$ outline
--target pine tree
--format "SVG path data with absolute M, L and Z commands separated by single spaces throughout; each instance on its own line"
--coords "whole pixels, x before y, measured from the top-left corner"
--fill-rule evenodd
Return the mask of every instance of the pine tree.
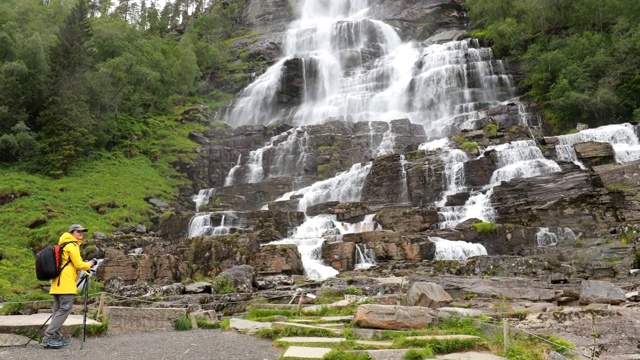
M 64 25 L 59 32 L 57 45 L 52 49 L 51 60 L 50 93 L 43 110 L 38 118 L 40 149 L 41 153 L 39 168 L 44 172 L 53 176 L 59 176 L 67 173 L 75 161 L 92 147 L 93 138 L 92 131 L 94 120 L 88 105 L 85 74 L 91 65 L 91 58 L 88 43 L 91 37 L 91 29 L 88 19 L 88 7 L 87 0 L 80 0 L 73 8 Z

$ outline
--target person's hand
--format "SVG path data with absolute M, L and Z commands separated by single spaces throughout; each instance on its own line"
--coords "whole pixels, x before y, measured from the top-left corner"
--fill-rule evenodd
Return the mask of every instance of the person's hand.
M 94 258 L 90 260 L 91 266 L 92 267 L 96 266 L 98 264 L 98 260 L 95 258 Z

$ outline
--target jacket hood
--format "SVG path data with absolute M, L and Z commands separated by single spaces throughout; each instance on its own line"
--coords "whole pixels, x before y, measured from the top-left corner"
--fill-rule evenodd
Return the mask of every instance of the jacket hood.
M 66 242 L 71 242 L 71 241 L 75 242 L 79 245 L 82 244 L 82 240 L 80 240 L 74 237 L 71 233 L 67 232 L 65 232 L 60 238 L 58 244 L 62 244 Z

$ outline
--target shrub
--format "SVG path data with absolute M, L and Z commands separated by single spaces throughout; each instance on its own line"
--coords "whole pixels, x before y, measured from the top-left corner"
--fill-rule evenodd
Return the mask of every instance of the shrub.
M 196 320 L 198 328 L 207 329 L 217 329 L 221 328 L 221 322 L 211 322 L 204 318 L 197 318 Z
M 428 347 L 423 349 L 412 349 L 406 352 L 402 358 L 404 360 L 420 360 L 424 359 L 433 358 L 434 354 L 432 350 Z
M 192 329 L 192 325 L 191 320 L 187 315 L 183 315 L 176 319 L 174 324 L 177 331 L 181 331 L 190 330 Z
M 363 290 L 352 286 L 350 286 L 345 289 L 345 294 L 356 295 L 363 295 Z
M 237 291 L 233 280 L 224 276 L 214 278 L 212 286 L 216 294 L 223 294 L 236 293 Z
M 483 233 L 494 232 L 497 230 L 497 226 L 495 223 L 489 222 L 477 222 L 479 223 L 474 223 L 473 226 L 476 230 L 479 233 Z
M 478 149 L 478 145 L 476 142 L 472 142 L 466 141 L 468 142 L 465 142 L 460 145 L 460 149 L 466 152 L 470 153 L 474 152 Z
M 498 129 L 497 125 L 493 123 L 488 123 L 483 129 L 483 133 L 489 137 L 497 135 Z
M 346 352 L 342 350 L 332 350 L 332 351 L 323 356 L 321 360 L 368 360 L 372 359 L 367 352 Z

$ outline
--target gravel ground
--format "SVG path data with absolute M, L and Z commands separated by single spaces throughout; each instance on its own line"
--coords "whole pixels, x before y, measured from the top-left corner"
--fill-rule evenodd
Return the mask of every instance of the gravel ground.
M 215 360 L 274 360 L 279 358 L 282 353 L 280 349 L 273 347 L 271 341 L 260 339 L 230 331 L 196 329 L 198 330 L 186 331 L 152 332 L 87 338 L 81 351 L 81 340 L 77 338 L 71 338 L 71 343 L 66 347 L 59 349 L 46 349 L 37 343 L 32 341 L 27 347 L 16 347 L 0 348 L 0 359 L 15 360 L 31 360 L 35 359 L 50 360 L 64 359 L 118 360 L 132 359 L 139 360 L 164 360 L 183 359 L 196 360 L 200 359 Z

